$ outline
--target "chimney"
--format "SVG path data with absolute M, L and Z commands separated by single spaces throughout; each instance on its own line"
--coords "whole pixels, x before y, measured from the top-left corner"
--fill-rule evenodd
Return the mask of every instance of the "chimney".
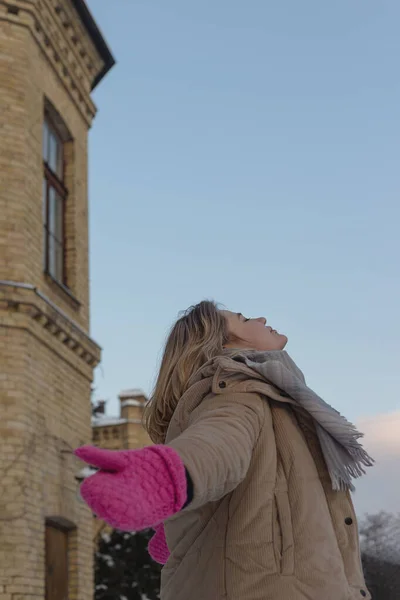
M 121 419 L 136 420 L 140 421 L 142 418 L 144 408 L 147 402 L 147 398 L 142 390 L 138 389 L 132 389 L 130 390 L 122 391 L 119 396 L 120 404 L 120 409 Z

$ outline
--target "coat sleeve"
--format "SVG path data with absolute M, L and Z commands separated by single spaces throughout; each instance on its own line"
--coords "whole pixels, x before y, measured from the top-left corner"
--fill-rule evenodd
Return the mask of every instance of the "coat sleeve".
M 265 417 L 265 402 L 258 394 L 252 393 L 227 393 L 206 398 L 191 416 L 188 428 L 167 445 L 175 449 L 182 459 L 193 484 L 193 499 L 184 510 L 192 510 L 206 503 L 218 500 L 236 488 L 244 479 L 248 471 L 253 451 L 258 439 Z

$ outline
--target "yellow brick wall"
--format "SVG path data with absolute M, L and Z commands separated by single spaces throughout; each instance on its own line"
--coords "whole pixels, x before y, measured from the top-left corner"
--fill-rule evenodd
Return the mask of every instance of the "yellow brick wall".
M 143 426 L 143 418 L 144 408 L 149 399 L 139 390 L 131 391 L 127 392 L 122 392 L 119 398 L 120 402 L 120 415 L 127 421 L 122 431 L 124 445 L 128 448 L 140 448 L 149 445 L 152 443 L 148 435 Z
M 0 122 L 2 129 L 0 152 L 0 211 L 3 233 L 0 243 L 0 271 L 2 279 L 27 282 L 37 286 L 64 311 L 85 328 L 89 326 L 88 315 L 89 299 L 87 185 L 87 137 L 88 125 L 71 99 L 69 93 L 56 73 L 50 68 L 46 59 L 29 30 L 14 23 L 0 21 L 0 89 L 1 107 Z M 45 276 L 43 270 L 42 131 L 45 97 L 61 115 L 73 139 L 67 150 L 70 159 L 66 164 L 66 179 L 69 191 L 66 217 L 67 275 L 72 294 L 82 304 L 78 310 L 75 303 Z
M 152 443 L 147 433 L 144 429 L 140 424 L 132 423 L 128 423 L 125 430 L 125 443 L 128 448 L 141 448 L 148 445 L 151 445 Z
M 90 435 L 89 404 L 83 400 L 90 395 L 90 380 L 71 365 L 65 356 L 61 358 L 52 347 L 41 342 L 29 328 L 28 316 L 19 320 L 19 328 L 1 329 L 0 346 L 0 361 L 7 375 L 2 380 L 0 437 L 1 441 L 0 470 L 2 474 L 0 506 L 0 578 L 7 594 L 29 594 L 38 599 L 44 599 L 44 527 L 46 518 L 52 517 L 63 518 L 77 528 L 72 536 L 70 549 L 73 559 L 73 535 L 76 540 L 75 560 L 72 560 L 71 568 L 79 571 L 79 580 L 74 593 L 71 579 L 70 600 L 85 600 L 92 596 L 92 560 L 93 544 L 92 517 L 89 510 L 78 498 L 75 476 L 79 467 L 78 461 L 72 456 L 72 449 L 87 441 Z
M 93 433 L 92 440 L 94 444 L 102 448 L 113 450 L 131 449 L 140 448 L 152 444 L 151 440 L 141 424 L 135 422 L 130 424 L 130 422 L 119 425 L 99 426 L 93 428 Z
M 142 424 L 143 410 L 144 407 L 128 406 L 121 410 L 120 417 L 115 417 L 115 423 L 111 421 L 106 425 L 101 425 L 101 418 L 99 419 L 98 424 L 93 426 L 92 431 L 92 440 L 94 444 L 102 448 L 113 450 L 134 449 L 153 444 Z
M 87 335 L 89 326 L 88 219 L 87 179 L 87 134 L 96 111 L 89 94 L 94 75 L 101 70 L 103 63 L 71 2 L 16 0 L 12 3 L 0 1 L 0 279 L 28 284 L 41 291 L 0 285 L 0 600 L 45 600 L 45 524 L 47 518 L 75 528 L 69 534 L 69 600 L 90 600 L 93 596 L 93 518 L 91 512 L 79 498 L 75 477 L 82 465 L 72 454 L 73 449 L 91 440 L 90 392 L 94 369 L 100 358 L 100 349 Z M 49 101 L 62 117 L 73 140 L 66 145 L 66 181 L 69 193 L 66 216 L 67 276 L 73 298 L 48 279 L 43 272 L 42 133 L 45 99 Z

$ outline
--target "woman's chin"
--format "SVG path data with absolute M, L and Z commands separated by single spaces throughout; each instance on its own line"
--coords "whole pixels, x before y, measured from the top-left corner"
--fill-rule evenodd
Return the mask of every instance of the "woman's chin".
M 279 334 L 281 339 L 281 345 L 280 349 L 283 350 L 286 346 L 288 342 L 288 337 L 282 334 Z

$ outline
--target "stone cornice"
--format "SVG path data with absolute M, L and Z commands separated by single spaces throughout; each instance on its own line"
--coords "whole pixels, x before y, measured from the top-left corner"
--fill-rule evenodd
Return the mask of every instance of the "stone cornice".
M 42 327 L 48 334 L 53 337 L 89 367 L 95 368 L 100 361 L 101 349 L 89 336 L 84 330 L 32 285 L 14 282 L 0 281 L 0 310 L 4 310 L 26 314 Z
M 92 40 L 85 29 L 74 7 L 68 0 L 0 0 L 0 20 L 5 20 L 28 28 L 61 81 L 67 91 L 89 126 L 96 113 L 96 108 L 90 96 L 93 83 L 105 67 L 104 61 L 98 52 Z
M 80 19 L 80 23 L 84 26 L 83 37 L 86 37 L 85 34 L 89 33 L 90 38 L 95 47 L 97 53 L 101 58 L 103 62 L 103 66 L 101 70 L 97 72 L 92 82 L 92 89 L 94 89 L 102 79 L 115 64 L 115 60 L 108 46 L 91 13 L 86 4 L 86 0 L 70 0 L 72 3 L 75 11 L 74 15 L 78 14 Z M 53 0 L 53 2 L 59 3 L 61 0 Z

